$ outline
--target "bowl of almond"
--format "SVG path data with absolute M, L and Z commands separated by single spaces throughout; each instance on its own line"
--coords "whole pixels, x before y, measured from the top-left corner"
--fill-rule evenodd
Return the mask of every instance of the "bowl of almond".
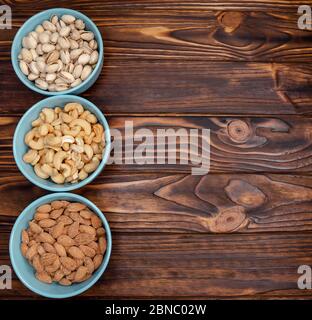
M 16 220 L 11 233 L 9 246 L 11 263 L 17 276 L 27 288 L 40 295 L 51 298 L 66 298 L 80 294 L 88 289 L 96 283 L 102 275 L 107 267 L 111 255 L 112 239 L 109 224 L 100 209 L 87 199 L 79 195 L 68 193 L 55 193 L 41 197 L 26 207 Z

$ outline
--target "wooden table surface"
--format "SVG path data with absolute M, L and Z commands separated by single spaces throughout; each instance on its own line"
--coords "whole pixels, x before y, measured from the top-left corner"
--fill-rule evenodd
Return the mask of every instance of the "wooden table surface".
M 297 24 L 299 4 L 311 4 L 311 1 L 263 0 L 200 0 L 153 0 L 57 1 L 57 6 L 80 10 L 93 19 L 100 29 L 105 45 L 105 60 L 101 76 L 93 87 L 82 95 L 96 104 L 107 115 L 111 128 L 123 128 L 125 120 L 133 120 L 135 128 L 211 128 L 211 169 L 209 174 L 203 177 L 190 175 L 190 166 L 168 165 L 109 165 L 93 183 L 77 191 L 98 205 L 107 216 L 113 232 L 113 252 L 107 271 L 98 283 L 79 298 L 249 298 L 258 299 L 281 298 L 311 298 L 311 291 L 297 289 L 297 267 L 303 264 L 312 265 L 312 139 L 312 32 L 299 30 Z M 0 3 L 10 5 L 13 12 L 13 29 L 0 31 L 0 264 L 9 264 L 8 243 L 11 229 L 16 218 L 24 207 L 46 192 L 34 186 L 23 177 L 15 165 L 12 152 L 12 138 L 16 124 L 25 111 L 43 97 L 28 90 L 15 76 L 10 61 L 10 50 L 13 37 L 23 22 L 37 12 L 56 6 L 56 1 L 7 1 Z M 14 276 L 13 290 L 0 290 L 0 298 L 38 298 Z M 228 130 L 230 123 L 235 125 L 235 131 Z M 212 217 L 218 223 L 212 224 Z

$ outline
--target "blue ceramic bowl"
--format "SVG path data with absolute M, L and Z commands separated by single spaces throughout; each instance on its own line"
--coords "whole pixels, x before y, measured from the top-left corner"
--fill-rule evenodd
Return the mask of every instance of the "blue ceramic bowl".
M 63 95 L 61 96 L 53 96 L 40 101 L 30 108 L 23 116 L 20 120 L 15 130 L 13 141 L 13 152 L 15 161 L 22 174 L 31 182 L 39 187 L 50 191 L 59 192 L 64 192 L 74 190 L 82 187 L 94 180 L 100 173 L 103 169 L 109 157 L 111 145 L 110 129 L 105 117 L 101 111 L 91 102 L 81 97 L 69 95 Z M 62 107 L 69 102 L 76 102 L 82 104 L 86 110 L 88 110 L 96 116 L 99 122 L 104 128 L 106 145 L 103 151 L 103 157 L 98 168 L 85 179 L 79 182 L 73 184 L 69 183 L 61 184 L 55 184 L 51 179 L 45 180 L 39 177 L 35 174 L 33 166 L 24 162 L 23 160 L 23 156 L 29 149 L 24 140 L 26 133 L 32 129 L 31 122 L 38 118 L 41 111 L 44 107 L 54 107 L 58 106 Z
M 62 8 L 54 8 L 56 9 L 51 9 L 38 13 L 26 21 L 18 31 L 15 36 L 12 46 L 11 53 L 11 58 L 14 70 L 18 77 L 26 86 L 32 90 L 45 95 L 79 94 L 90 88 L 95 82 L 99 76 L 103 65 L 104 57 L 104 48 L 101 34 L 96 25 L 86 16 L 78 11 Z M 61 15 L 68 14 L 75 16 L 77 19 L 81 19 L 85 22 L 86 30 L 93 32 L 98 45 L 99 58 L 96 66 L 90 76 L 78 86 L 62 92 L 50 92 L 39 88 L 22 73 L 19 66 L 18 56 L 22 48 L 22 38 L 35 29 L 37 25 L 41 24 L 45 20 L 50 20 L 51 15 L 63 16 Z
M 105 217 L 99 208 L 98 208 L 89 200 L 79 195 L 68 193 L 54 193 L 42 197 L 36 200 L 26 207 L 18 217 L 11 232 L 9 248 L 11 262 L 15 272 L 18 277 L 25 286 L 34 292 L 40 295 L 51 298 L 66 298 L 81 294 L 95 284 L 104 272 L 108 264 L 110 258 L 112 246 L 112 238 L 109 225 Z M 85 203 L 89 208 L 101 218 L 104 227 L 106 231 L 107 249 L 102 264 L 93 274 L 89 279 L 83 282 L 73 284 L 70 286 L 63 286 L 57 283 L 47 284 L 36 279 L 34 269 L 23 256 L 20 249 L 21 241 L 21 233 L 23 229 L 28 228 L 28 222 L 32 219 L 37 207 L 44 204 L 51 202 L 55 200 L 65 200 L 75 202 Z

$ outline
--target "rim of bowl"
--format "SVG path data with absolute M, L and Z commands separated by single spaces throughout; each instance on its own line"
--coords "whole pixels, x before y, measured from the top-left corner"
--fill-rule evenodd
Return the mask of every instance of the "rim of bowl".
M 101 210 L 92 202 L 88 199 L 82 196 L 71 193 L 64 192 L 60 193 L 54 193 L 43 196 L 35 200 L 25 207 L 23 211 L 19 215 L 16 220 L 11 231 L 9 243 L 9 253 L 11 262 L 14 270 L 16 274 L 20 280 L 27 288 L 36 293 L 42 296 L 50 298 L 54 298 L 59 299 L 72 297 L 80 294 L 84 292 L 93 286 L 99 279 L 105 271 L 109 263 L 112 249 L 112 239 L 111 230 L 108 222 L 105 216 Z M 92 277 L 90 283 L 84 287 L 74 292 L 66 294 L 50 294 L 42 291 L 42 290 L 34 288 L 23 278 L 20 272 L 12 252 L 13 248 L 13 235 L 17 232 L 16 229 L 20 222 L 23 216 L 25 216 L 29 207 L 38 205 L 44 201 L 48 202 L 52 200 L 56 196 L 59 198 L 64 198 L 69 197 L 75 200 L 80 201 L 84 203 L 96 213 L 101 219 L 104 225 L 106 233 L 107 247 L 106 252 L 101 265 L 100 268 L 104 268 L 97 275 Z
M 20 80 L 25 85 L 30 89 L 36 92 L 45 95 L 52 96 L 56 96 L 67 94 L 74 94 L 74 92 L 80 89 L 91 81 L 92 81 L 92 75 L 96 74 L 102 66 L 103 62 L 104 54 L 104 46 L 102 36 L 96 24 L 87 16 L 81 12 L 77 10 L 70 9 L 64 8 L 53 8 L 51 9 L 45 10 L 38 13 L 26 20 L 17 32 L 12 43 L 11 52 L 11 60 L 15 73 Z M 43 90 L 37 87 L 34 83 L 30 84 L 25 78 L 20 69 L 18 65 L 18 59 L 14 59 L 14 49 L 17 45 L 17 39 L 19 36 L 23 36 L 23 30 L 26 25 L 39 17 L 40 18 L 44 16 L 48 13 L 54 14 L 52 13 L 59 10 L 65 10 L 64 14 L 71 14 L 75 16 L 77 13 L 83 17 L 84 22 L 88 22 L 93 27 L 96 34 L 99 40 L 98 47 L 99 57 L 96 66 L 88 78 L 76 87 L 60 92 Z
M 28 181 L 41 188 L 49 191 L 58 192 L 63 192 L 72 191 L 80 188 L 90 183 L 101 173 L 105 166 L 107 162 L 110 155 L 111 143 L 111 137 L 110 128 L 105 116 L 101 110 L 94 104 L 88 100 L 79 96 L 71 95 L 60 95 L 56 96 L 49 97 L 39 101 L 27 110 L 19 121 L 15 129 L 13 139 L 13 153 L 15 162 L 17 166 L 20 171 Z M 48 102 L 61 99 L 66 97 L 66 99 L 71 98 L 81 100 L 82 104 L 85 103 L 84 107 L 88 110 L 88 104 L 90 104 L 99 112 L 100 116 L 99 122 L 103 123 L 105 132 L 105 146 L 102 159 L 99 165 L 96 170 L 85 179 L 79 182 L 73 184 L 69 184 L 66 186 L 63 184 L 58 185 L 52 181 L 53 185 L 52 186 L 48 186 L 44 184 L 38 179 L 42 178 L 35 179 L 30 175 L 26 172 L 23 169 L 20 165 L 18 160 L 17 148 L 16 146 L 18 137 L 17 134 L 25 120 L 28 114 L 32 113 L 34 109 L 36 109 L 39 103 L 46 101 Z M 24 161 L 21 158 L 20 161 Z M 57 188 L 54 186 L 60 186 Z

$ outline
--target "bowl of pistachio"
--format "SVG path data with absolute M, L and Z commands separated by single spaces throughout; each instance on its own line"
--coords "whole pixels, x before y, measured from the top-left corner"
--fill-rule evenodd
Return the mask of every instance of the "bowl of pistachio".
M 38 13 L 26 21 L 21 27 L 17 33 L 12 44 L 11 55 L 12 64 L 15 72 L 18 77 L 26 86 L 32 90 L 45 95 L 74 94 L 79 94 L 85 91 L 93 85 L 99 76 L 103 65 L 104 55 L 104 47 L 100 31 L 91 19 L 78 11 L 62 8 L 55 8 Z

